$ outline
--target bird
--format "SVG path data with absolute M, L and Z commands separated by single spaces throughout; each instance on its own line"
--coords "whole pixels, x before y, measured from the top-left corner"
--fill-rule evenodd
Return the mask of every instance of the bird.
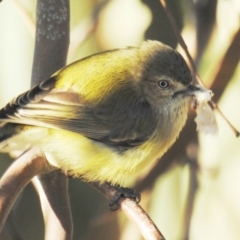
M 177 139 L 186 122 L 190 100 L 199 89 L 192 82 L 192 73 L 180 53 L 168 46 L 158 41 L 152 40 L 146 40 L 138 47 L 129 47 L 102 52 L 86 57 L 60 69 L 49 78 L 25 92 L 15 98 L 0 110 L 0 152 L 6 152 L 15 157 L 34 147 L 43 153 L 49 163 L 71 176 L 80 178 L 87 182 L 109 183 L 114 186 L 126 187 L 128 180 L 154 161 L 161 158 Z

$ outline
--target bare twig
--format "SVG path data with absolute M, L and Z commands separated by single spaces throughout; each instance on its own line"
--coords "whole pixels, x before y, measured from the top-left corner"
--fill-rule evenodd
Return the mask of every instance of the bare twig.
M 164 236 L 161 233 L 150 217 L 148 215 L 141 207 L 141 206 L 131 199 L 127 198 L 126 199 L 122 199 L 120 203 L 121 209 L 129 219 L 130 220 L 137 226 L 144 239 L 149 240 L 165 240 Z
M 15 201 L 20 193 L 24 188 L 31 180 L 34 176 L 50 171 L 51 169 L 50 165 L 47 162 L 44 155 L 34 148 L 26 152 L 17 159 L 13 163 L 3 175 L 0 181 L 0 232 L 10 211 Z
M 33 183 L 38 192 L 40 198 L 41 204 L 45 225 L 45 240 L 59 239 L 70 240 L 72 239 L 72 235 L 73 229 L 71 215 L 69 212 L 70 206 L 68 193 L 67 188 L 68 190 L 68 180 L 64 174 L 60 170 L 56 170 L 50 173 L 44 174 L 40 176 L 33 179 Z M 54 231 L 57 227 L 58 231 Z M 61 227 L 57 226 L 55 225 L 61 225 Z
M 194 10 L 195 14 L 196 36 L 197 45 L 196 50 L 196 56 L 195 61 L 197 66 L 200 61 L 202 56 L 212 34 L 212 31 L 215 25 L 216 19 L 217 0 L 207 0 L 203 1 L 192 1 L 193 3 Z
M 239 47 L 240 37 L 240 29 L 238 29 L 238 30 L 234 35 L 230 45 L 229 46 L 225 54 L 221 60 L 217 71 L 215 74 L 211 88 L 214 92 L 214 98 L 217 102 L 219 100 L 222 94 L 222 90 L 223 88 L 224 90 L 236 69 L 239 63 L 240 57 L 240 52 L 235 50 Z M 239 131 L 237 131 L 225 116 L 214 102 L 211 102 L 210 105 L 213 109 L 215 109 L 228 124 L 237 137 L 239 137 Z
M 240 59 L 240 51 L 238 51 L 240 40 L 240 29 L 237 30 L 235 34 L 234 34 L 230 44 L 227 49 L 223 57 L 218 63 L 219 66 L 217 70 L 214 74 L 212 82 L 211 87 L 214 93 L 214 100 L 218 102 L 221 96 L 223 91 L 226 87 L 229 82 L 229 79 L 231 79 L 239 63 Z
M 202 83 L 199 76 L 197 72 L 197 69 L 193 59 L 190 54 L 188 50 L 188 48 L 179 30 L 178 29 L 177 25 L 171 13 L 168 8 L 167 4 L 166 4 L 165 0 L 159 0 L 164 9 L 167 16 L 170 22 L 176 36 L 180 45 L 183 49 L 186 54 L 187 57 L 190 63 L 190 65 L 194 74 L 194 75 L 196 78 L 197 83 Z
M 223 119 L 227 122 L 229 126 L 235 134 L 236 137 L 239 137 L 240 134 L 239 131 L 236 130 L 236 129 L 229 121 L 222 112 L 216 104 L 212 101 L 210 103 L 209 101 L 209 106 L 210 104 L 211 108 L 216 110 Z
M 197 173 L 198 173 L 198 169 L 197 154 L 196 155 L 193 159 L 189 159 L 189 176 L 188 187 L 188 191 L 186 199 L 187 206 L 186 204 L 184 219 L 183 224 L 183 239 L 185 240 L 189 240 L 190 229 L 191 223 L 194 207 L 196 194 L 199 186 L 198 178 Z
M 120 208 L 125 214 L 138 228 L 144 239 L 149 240 L 165 240 L 165 239 L 159 230 L 154 223 L 147 214 L 136 201 L 130 198 L 122 198 L 119 202 Z M 89 183 L 100 192 L 109 200 L 117 193 L 117 190 L 113 187 L 108 184 L 102 184 L 98 182 Z

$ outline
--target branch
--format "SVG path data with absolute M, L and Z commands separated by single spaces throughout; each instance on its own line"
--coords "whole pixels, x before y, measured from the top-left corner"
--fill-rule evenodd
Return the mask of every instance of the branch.
M 187 45 L 186 45 L 184 40 L 179 30 L 178 29 L 177 25 L 165 1 L 166 0 L 159 0 L 170 22 L 175 34 L 177 38 L 178 42 L 183 49 L 186 54 L 187 57 L 190 63 L 191 68 L 196 78 L 195 80 L 199 83 L 199 81 L 201 81 L 197 72 L 197 69 L 195 65 L 194 61 L 189 52 L 188 49 Z
M 51 170 L 51 166 L 47 162 L 44 155 L 34 148 L 29 150 L 22 155 L 16 160 L 12 164 L 7 170 L 2 177 L 0 181 L 0 231 L 1 231 L 7 217 L 15 201 L 20 193 L 31 180 L 35 176 L 39 174 L 45 173 Z
M 137 226 L 144 239 L 149 240 L 165 240 L 164 236 L 161 233 L 154 223 L 147 214 L 136 201 L 130 198 L 122 198 L 119 202 L 120 208 L 125 214 L 128 218 L 131 221 Z M 101 193 L 110 201 L 113 196 L 117 194 L 117 190 L 112 186 L 108 184 L 104 183 L 102 184 L 98 182 L 91 182 L 88 184 L 90 184 L 95 188 Z
M 239 63 L 240 57 L 240 52 L 235 50 L 239 48 L 240 36 L 240 29 L 238 29 L 238 30 L 234 35 L 230 45 L 229 46 L 225 54 L 221 60 L 220 61 L 219 67 L 213 78 L 213 82 L 211 86 L 211 90 L 212 89 L 214 93 L 214 98 L 217 103 L 218 102 L 223 92 L 233 75 Z M 220 116 L 224 119 L 235 134 L 236 137 L 239 137 L 240 133 L 236 129 L 229 121 L 215 103 L 215 102 L 209 102 L 210 106 L 217 111 Z
M 196 52 L 196 56 L 195 61 L 197 66 L 201 59 L 201 58 L 212 34 L 212 31 L 215 25 L 216 19 L 217 0 L 207 0 L 203 1 L 192 1 L 195 14 L 194 13 L 196 22 L 195 24 L 196 26 L 196 39 L 197 45 Z
M 69 0 L 54 1 L 44 0 L 38 0 L 37 5 L 37 21 L 35 43 L 34 57 L 33 64 L 31 81 L 31 85 L 33 86 L 48 78 L 55 72 L 61 68 L 66 65 L 66 62 L 69 44 Z
M 33 179 L 33 183 L 35 188 L 36 188 L 40 198 L 45 225 L 45 240 L 59 239 L 70 240 L 72 239 L 72 234 L 73 230 L 72 221 L 70 210 L 70 206 L 68 192 L 68 180 L 64 174 L 60 170 L 56 170 L 52 172 L 45 174 Z
M 213 78 L 213 82 L 211 85 L 211 89 L 213 90 L 214 94 L 214 98 L 216 102 L 218 102 L 224 90 L 229 82 L 229 79 L 231 79 L 239 63 L 240 57 L 240 51 L 238 51 L 240 40 L 240 29 L 238 29 L 238 30 L 234 35 L 232 40 L 223 57 L 219 62 L 219 67 L 217 71 L 214 75 Z

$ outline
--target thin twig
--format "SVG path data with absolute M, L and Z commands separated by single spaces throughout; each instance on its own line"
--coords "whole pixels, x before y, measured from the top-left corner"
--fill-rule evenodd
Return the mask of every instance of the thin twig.
M 233 75 L 239 63 L 240 56 L 240 52 L 235 50 L 238 48 L 240 40 L 240 29 L 237 30 L 232 39 L 231 43 L 226 51 L 225 55 L 223 57 L 219 62 L 219 67 L 216 73 L 214 74 L 213 81 L 211 88 L 214 92 L 214 98 L 217 102 L 219 100 L 222 94 L 222 89 L 224 89 Z M 224 115 L 222 112 L 214 102 L 210 102 L 210 106 L 217 111 L 228 124 L 238 138 L 240 133 L 236 129 L 229 121 Z
M 192 216 L 193 216 L 194 207 L 196 196 L 197 190 L 198 192 L 199 185 L 197 173 L 198 173 L 198 165 L 196 157 L 197 157 L 197 153 L 196 155 L 193 159 L 189 159 L 189 175 L 188 188 L 188 192 L 186 197 L 186 201 L 187 205 L 186 204 L 185 211 L 183 225 L 183 232 L 182 230 L 184 240 L 189 240 L 190 231 L 191 225 Z
M 210 105 L 212 109 L 216 110 L 221 117 L 226 121 L 231 129 L 235 134 L 236 137 L 239 137 L 240 134 L 239 131 L 236 130 L 236 129 L 229 121 L 222 112 L 217 105 L 218 104 L 216 104 L 212 101 L 208 103 L 210 104 L 208 105 Z
M 202 85 L 202 82 L 197 71 L 197 69 L 193 59 L 191 56 L 191 54 L 189 53 L 187 45 L 186 45 L 184 40 L 179 30 L 178 29 L 177 25 L 172 15 L 170 10 L 169 10 L 167 5 L 165 1 L 166 0 L 159 0 L 170 22 L 174 32 L 178 40 L 178 42 L 183 49 L 186 54 L 187 57 L 189 61 L 193 72 L 195 77 L 198 84 L 201 83 Z
M 162 234 L 152 220 L 136 201 L 130 198 L 122 198 L 119 202 L 120 208 L 125 214 L 128 218 L 131 221 L 137 226 L 144 239 L 149 240 L 165 240 L 164 236 Z M 98 182 L 91 182 L 90 184 L 100 192 L 109 200 L 117 193 L 117 189 L 109 185 L 104 183 L 102 184 Z
M 72 223 L 71 214 L 69 214 L 70 203 L 67 188 L 68 190 L 68 180 L 65 175 L 61 170 L 55 170 L 50 173 L 44 174 L 38 177 L 35 177 L 32 182 L 33 182 L 35 188 L 37 189 L 41 204 L 43 216 L 45 224 L 45 240 L 59 239 L 70 240 L 72 239 L 72 235 L 73 229 Z M 57 227 L 58 231 L 54 231 L 56 228 L 56 218 L 61 226 L 62 227 Z
M 212 82 L 211 87 L 214 93 L 214 100 L 218 102 L 221 96 L 223 91 L 226 87 L 229 82 L 229 81 L 233 76 L 239 64 L 240 58 L 240 51 L 235 50 L 239 48 L 240 38 L 240 27 L 232 37 L 231 42 L 222 58 L 218 60 L 218 66 L 217 70 L 213 74 L 211 77 Z
M 217 4 L 218 0 L 209 0 L 207 1 L 192 1 L 193 3 L 194 13 L 195 17 L 196 35 L 196 53 L 195 62 L 198 67 L 198 64 L 201 60 L 205 49 L 208 44 L 211 37 L 216 22 L 216 18 Z

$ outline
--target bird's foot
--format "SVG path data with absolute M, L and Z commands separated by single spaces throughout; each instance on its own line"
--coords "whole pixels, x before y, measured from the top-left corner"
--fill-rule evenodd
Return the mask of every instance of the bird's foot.
M 132 189 L 130 188 L 126 188 L 115 185 L 116 186 L 112 186 L 116 192 L 114 194 L 109 201 L 109 206 L 110 210 L 115 211 L 119 209 L 120 205 L 119 201 L 120 201 L 121 198 L 129 198 L 133 199 L 136 203 L 139 203 L 141 199 L 141 195 L 137 193 Z

